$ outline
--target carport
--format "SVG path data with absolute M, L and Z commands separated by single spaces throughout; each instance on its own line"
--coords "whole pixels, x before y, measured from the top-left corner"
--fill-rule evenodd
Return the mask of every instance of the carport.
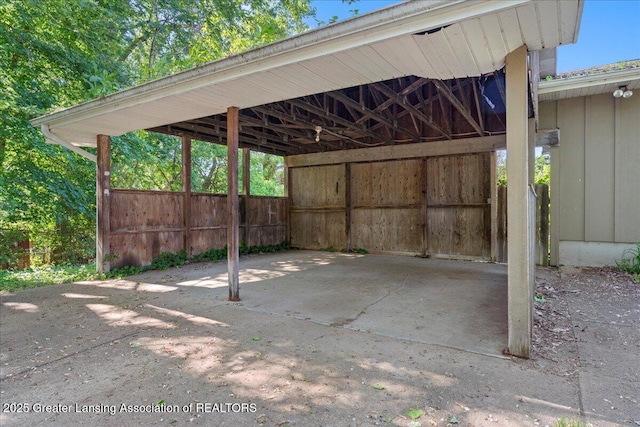
M 377 252 L 474 259 L 491 259 L 495 252 L 495 176 L 493 154 L 497 149 L 508 149 L 508 309 L 509 353 L 528 358 L 531 344 L 533 278 L 533 167 L 537 112 L 537 86 L 540 76 L 555 73 L 555 46 L 576 41 L 582 8 L 582 1 L 415 1 L 397 5 L 293 37 L 35 119 L 32 124 L 40 127 L 47 138 L 96 161 L 98 218 L 97 257 L 99 269 L 108 270 L 115 245 L 146 250 L 188 248 L 195 241 L 213 248 L 227 241 L 229 300 L 239 300 L 239 251 L 242 215 L 244 237 L 262 240 L 264 235 L 251 235 L 250 216 L 271 239 L 282 237 L 299 247 L 336 246 L 348 249 L 367 246 Z M 110 191 L 110 137 L 142 129 L 183 136 L 183 193 L 163 194 L 149 202 L 149 194 L 130 195 L 136 202 L 174 208 L 179 214 L 153 231 L 159 236 L 148 249 L 138 230 L 112 229 L 122 222 L 118 215 L 124 194 Z M 188 178 L 191 138 L 228 145 L 228 195 L 215 201 L 194 205 Z M 241 207 L 238 186 L 238 149 L 249 159 L 249 149 L 286 156 L 288 189 L 285 200 L 258 200 L 245 188 Z M 198 211 L 205 222 L 217 214 L 206 203 L 219 204 L 226 217 L 226 225 L 193 222 Z M 85 152 L 83 146 L 97 147 L 97 157 Z

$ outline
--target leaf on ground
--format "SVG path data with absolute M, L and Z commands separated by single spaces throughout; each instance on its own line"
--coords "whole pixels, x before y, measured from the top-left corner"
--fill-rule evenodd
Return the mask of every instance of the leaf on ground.
M 385 390 L 385 386 L 384 386 L 380 384 L 374 384 L 373 387 L 374 389 L 379 390 Z
M 542 303 L 546 302 L 546 298 L 541 294 L 537 293 L 534 296 L 534 301 L 537 302 Z
M 456 416 L 452 416 L 449 420 L 449 423 L 454 424 L 458 424 L 459 422 L 459 421 Z
M 259 336 L 255 336 L 251 339 L 254 341 L 260 341 L 261 339 L 261 337 Z
M 164 399 L 160 400 L 156 403 L 156 406 L 164 406 L 166 403 Z
M 420 418 L 423 414 L 424 416 L 424 410 L 420 409 L 413 409 L 409 410 L 405 413 L 409 418 L 414 419 Z

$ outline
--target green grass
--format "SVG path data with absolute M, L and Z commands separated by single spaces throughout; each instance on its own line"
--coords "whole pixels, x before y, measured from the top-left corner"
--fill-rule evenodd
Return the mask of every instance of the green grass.
M 4 293 L 18 290 L 73 282 L 85 280 L 92 280 L 104 278 L 104 275 L 98 274 L 95 270 L 95 264 L 88 264 L 86 265 L 70 265 L 41 267 L 15 271 L 11 270 L 0 270 L 0 292 Z
M 586 425 L 583 421 L 570 419 L 570 420 L 564 419 L 566 418 L 562 418 L 556 423 L 556 427 L 586 427 Z
M 624 251 L 621 260 L 616 261 L 617 268 L 622 271 L 632 274 L 636 282 L 640 283 L 640 243 L 636 243 L 636 247 L 628 249 Z

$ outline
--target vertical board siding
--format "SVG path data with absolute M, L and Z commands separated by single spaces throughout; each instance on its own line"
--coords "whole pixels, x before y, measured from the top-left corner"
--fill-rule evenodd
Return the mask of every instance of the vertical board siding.
M 536 242 L 535 261 L 536 265 L 541 265 L 546 266 L 549 262 L 550 238 L 549 234 L 551 221 L 550 214 L 550 187 L 545 184 L 536 184 L 535 189 L 537 196 L 535 203 L 535 230 Z M 496 261 L 508 263 L 507 231 L 507 187 L 500 185 L 497 189 L 497 209 L 498 213 L 497 226 L 497 234 L 496 238 L 498 247 Z
M 434 255 L 458 255 L 489 259 L 491 255 L 491 207 L 489 202 L 491 197 L 490 152 L 481 154 L 428 158 L 427 163 L 427 182 L 426 189 L 427 195 L 428 253 Z
M 336 165 L 294 168 L 289 168 L 290 184 L 289 190 L 291 202 L 290 211 L 290 244 L 295 247 L 308 248 L 324 248 L 331 247 L 342 249 L 347 247 L 345 204 L 346 184 L 345 164 Z
M 610 94 L 586 98 L 585 106 L 585 122 L 586 126 L 585 143 L 585 240 L 589 241 L 612 242 L 614 238 L 614 192 L 615 134 L 614 107 L 615 98 Z
M 264 246 L 276 244 L 285 241 L 287 224 L 287 198 L 259 197 L 250 197 L 250 208 L 247 213 L 247 222 L 244 222 L 245 226 L 249 228 L 249 246 Z
M 372 252 L 394 253 L 490 259 L 491 214 L 489 200 L 491 196 L 490 153 L 353 163 L 349 164 L 348 183 L 345 165 L 294 167 L 289 169 L 291 180 L 290 192 L 292 205 L 290 210 L 291 244 L 296 247 L 313 248 L 362 248 Z M 349 193 L 349 200 L 344 199 Z
M 151 192 L 132 190 L 112 190 L 112 201 L 110 214 L 111 218 L 111 232 L 115 233 L 127 231 L 136 231 L 170 229 L 183 229 L 183 198 L 182 193 Z
M 191 194 L 190 200 L 191 214 L 189 247 L 184 247 L 185 226 L 183 221 L 184 209 L 184 193 L 180 192 L 176 193 L 133 190 L 112 190 L 110 252 L 116 259 L 111 262 L 112 267 L 120 267 L 130 265 L 147 265 L 162 252 L 177 252 L 184 249 L 190 256 L 212 249 L 223 248 L 227 243 L 227 199 L 225 195 L 203 194 L 204 193 Z M 248 218 L 252 245 L 276 245 L 286 240 L 286 198 L 252 197 Z M 246 218 L 241 226 L 246 226 Z
M 560 169 L 560 240 L 584 241 L 584 217 L 585 195 L 584 174 L 585 158 L 585 118 L 584 97 L 576 99 L 566 99 L 558 101 L 558 125 L 561 130 L 560 154 L 563 162 Z
M 351 243 L 353 248 L 365 248 L 370 251 L 387 252 L 407 252 L 419 254 L 421 251 L 422 237 L 421 199 L 423 186 L 420 159 L 354 164 L 351 168 Z
M 615 101 L 616 116 L 615 167 L 615 242 L 630 243 L 640 242 L 640 119 L 640 97 L 635 95 L 630 98 Z
M 552 226 L 557 232 L 553 242 L 564 240 L 589 242 L 632 243 L 640 241 L 640 228 L 637 223 L 640 210 L 640 192 L 638 185 L 640 176 L 640 98 L 614 99 L 609 93 L 540 104 L 542 115 L 547 122 L 556 113 L 561 134 L 559 147 L 554 149 L 559 156 L 552 155 L 554 181 L 558 186 L 553 198 L 559 206 L 553 207 L 556 219 L 552 218 Z

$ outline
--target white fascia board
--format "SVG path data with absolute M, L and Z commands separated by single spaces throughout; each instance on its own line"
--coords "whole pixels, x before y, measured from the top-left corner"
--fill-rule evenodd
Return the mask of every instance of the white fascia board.
M 511 8 L 532 0 L 516 0 L 494 1 L 489 0 L 465 1 L 432 0 L 428 1 L 410 1 L 285 39 L 274 43 L 153 81 L 31 120 L 33 126 L 48 124 L 51 128 L 69 125 L 89 118 L 211 85 L 217 84 L 247 75 L 306 60 L 315 58 L 402 35 L 434 29 L 466 19 Z
M 640 68 L 635 68 L 631 69 L 619 70 L 589 75 L 572 77 L 564 79 L 552 80 L 548 81 L 544 80 L 539 81 L 538 92 L 539 95 L 548 94 L 570 90 L 586 88 L 608 84 L 623 83 L 629 83 L 630 81 L 640 79 Z

